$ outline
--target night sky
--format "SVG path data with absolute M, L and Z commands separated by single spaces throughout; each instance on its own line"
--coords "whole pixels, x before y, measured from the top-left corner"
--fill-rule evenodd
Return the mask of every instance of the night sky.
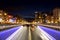
M 1 9 L 8 12 L 9 13 L 14 15 L 18 14 L 16 15 L 22 15 L 24 17 L 29 17 L 27 16 L 32 17 L 33 17 L 35 11 L 41 11 L 46 12 L 47 11 L 48 12 L 52 10 L 52 9 L 56 7 L 60 7 L 60 1 L 55 1 L 51 0 L 53 1 L 49 0 L 51 1 L 47 0 L 49 1 L 45 0 L 46 1 L 42 0 L 43 1 L 39 0 L 40 1 L 36 0 L 35 1 L 29 0 L 19 0 L 21 1 L 15 0 L 17 1 L 8 0 L 2 1 L 4 0 L 0 0 L 0 9 Z

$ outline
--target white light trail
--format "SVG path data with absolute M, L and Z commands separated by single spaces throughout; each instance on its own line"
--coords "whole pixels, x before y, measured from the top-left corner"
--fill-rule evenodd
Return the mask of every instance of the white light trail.
M 38 29 L 42 32 L 40 32 L 41 36 L 40 37 L 44 40 L 56 40 L 56 39 L 43 30 L 38 26 L 37 29 Z
M 20 29 L 21 31 L 23 27 L 21 26 L 19 29 L 10 36 L 7 38 L 5 39 L 8 40 L 12 40 L 13 39 L 14 40 L 18 35 L 20 31 L 21 33 Z

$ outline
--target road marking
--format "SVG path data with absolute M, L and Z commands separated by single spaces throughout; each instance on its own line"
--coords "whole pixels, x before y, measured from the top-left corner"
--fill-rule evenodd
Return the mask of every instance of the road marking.
M 31 31 L 29 26 L 29 35 L 28 39 L 31 40 Z

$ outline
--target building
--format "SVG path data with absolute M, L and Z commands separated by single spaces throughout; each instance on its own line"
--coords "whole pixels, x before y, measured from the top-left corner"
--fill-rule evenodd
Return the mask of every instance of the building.
M 39 22 L 42 23 L 43 23 L 43 16 L 42 12 L 39 12 Z
M 0 10 L 0 18 L 3 18 L 3 14 L 4 14 L 3 10 Z
M 56 23 L 60 22 L 60 8 L 54 8 L 53 11 L 54 23 Z
M 9 19 L 14 18 L 10 15 L 6 15 L 8 14 L 4 11 L 2 10 L 0 10 L 0 22 L 1 24 L 6 23 L 10 22 L 9 21 Z
M 35 21 L 38 22 L 39 20 L 39 12 L 35 12 Z
M 40 23 L 44 23 L 42 22 L 43 20 L 42 12 L 35 12 L 35 21 Z
M 46 23 L 46 21 L 47 13 L 45 12 L 35 12 L 35 21 L 41 23 Z

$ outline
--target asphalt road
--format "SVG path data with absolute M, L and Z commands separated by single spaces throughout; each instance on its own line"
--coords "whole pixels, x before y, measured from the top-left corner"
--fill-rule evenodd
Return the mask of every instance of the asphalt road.
M 6 39 L 7 40 L 30 40 L 30 36 L 31 38 L 31 40 L 42 40 L 39 34 L 37 33 L 41 31 L 38 31 L 35 27 L 35 30 L 33 32 L 31 29 L 29 33 L 29 27 L 23 27 L 21 30 L 20 28 L 16 34 L 16 32 Z M 31 36 L 28 34 L 31 33 Z M 15 34 L 15 35 L 14 36 L 14 34 Z M 13 37 L 12 38 L 12 36 L 13 36 Z
M 25 27 L 27 26 L 23 27 L 24 26 L 20 27 L 16 27 L 8 30 L 2 31 L 0 33 L 0 40 L 6 40 L 4 39 L 9 40 L 48 40 L 46 35 L 45 37 L 43 32 L 42 34 L 42 31 L 35 27 L 35 29 L 28 29 L 32 27 Z M 44 31 L 48 33 L 55 38 L 57 38 L 57 40 L 60 40 L 60 38 L 58 37 L 60 37 L 59 34 L 60 36 L 60 32 L 59 32 L 55 30 L 50 29 L 45 27 L 40 26 L 38 27 L 44 30 Z M 18 29 L 18 30 L 17 31 L 17 29 Z M 30 30 L 30 31 L 29 32 L 29 30 Z
M 34 40 L 42 40 L 40 36 L 39 34 L 38 36 L 38 31 L 35 27 L 34 31 L 31 30 L 31 39 Z
M 20 31 L 22 31 L 20 35 L 18 36 L 16 40 L 28 40 L 28 31 L 27 27 L 24 27 L 23 30 Z
M 23 28 L 19 29 L 9 37 L 5 40 L 28 40 L 28 28 L 26 27 L 21 27 Z

